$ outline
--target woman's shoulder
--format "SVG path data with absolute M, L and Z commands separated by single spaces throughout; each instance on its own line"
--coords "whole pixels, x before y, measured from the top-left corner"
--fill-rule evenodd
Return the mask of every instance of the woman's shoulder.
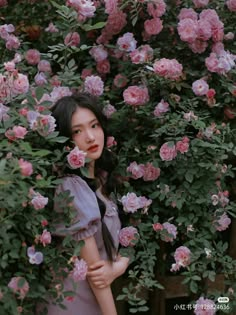
M 77 189 L 79 188 L 80 190 L 91 191 L 91 190 L 87 183 L 81 176 L 73 174 L 65 174 L 64 176 L 60 178 L 60 182 L 59 187 L 63 189 L 64 190 L 68 189 L 71 190 L 77 188 Z

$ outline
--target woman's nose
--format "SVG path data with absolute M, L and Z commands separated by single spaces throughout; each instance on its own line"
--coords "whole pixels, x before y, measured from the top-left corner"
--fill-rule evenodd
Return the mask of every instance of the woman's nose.
M 86 141 L 89 142 L 94 141 L 95 138 L 93 132 L 91 130 L 87 130 L 86 135 Z

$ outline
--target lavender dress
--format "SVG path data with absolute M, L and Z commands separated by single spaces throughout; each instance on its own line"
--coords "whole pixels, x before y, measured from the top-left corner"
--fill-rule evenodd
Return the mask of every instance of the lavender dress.
M 107 255 L 105 249 L 102 237 L 101 226 L 101 219 L 100 212 L 95 194 L 84 180 L 78 176 L 74 175 L 63 178 L 63 183 L 58 186 L 57 193 L 69 190 L 74 198 L 73 205 L 77 211 L 78 215 L 76 218 L 74 223 L 68 228 L 62 225 L 57 226 L 56 234 L 61 235 L 72 234 L 74 238 L 79 241 L 91 236 L 95 238 L 101 259 L 107 259 Z M 79 281 L 78 287 L 76 292 L 77 294 L 72 301 L 68 301 L 65 299 L 63 303 L 67 308 L 65 311 L 58 306 L 51 304 L 48 307 L 48 315 L 101 315 L 100 308 L 87 280 L 83 281 Z M 104 220 L 114 240 L 115 247 L 118 248 L 118 235 L 121 227 L 116 205 L 112 200 L 108 200 L 105 202 L 106 206 L 106 212 L 104 218 Z M 66 290 L 72 290 L 73 286 L 72 279 L 68 277 L 65 279 L 64 284 Z M 99 197 L 99 191 L 95 192 Z

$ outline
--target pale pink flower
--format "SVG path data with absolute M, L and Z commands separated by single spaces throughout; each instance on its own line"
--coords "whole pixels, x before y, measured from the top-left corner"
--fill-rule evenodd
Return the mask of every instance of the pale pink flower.
M 207 6 L 209 2 L 209 0 L 193 0 L 193 2 L 196 8 L 201 8 Z
M 72 93 L 70 89 L 68 88 L 70 87 L 59 86 L 55 86 L 50 94 L 50 96 L 52 103 L 54 103 L 59 99 L 65 96 L 70 96 Z
M 130 105 L 135 106 L 143 105 L 149 101 L 149 96 L 147 87 L 143 86 L 129 86 L 123 93 L 123 97 L 125 102 Z
M 43 261 L 43 253 L 39 251 L 35 251 L 35 247 L 33 246 L 27 248 L 27 255 L 29 259 L 29 263 L 31 264 L 35 264 L 38 265 L 42 263 Z
M 12 91 L 15 95 L 27 93 L 29 89 L 29 84 L 28 77 L 26 75 L 18 73 L 16 78 L 13 80 Z
M 153 181 L 157 179 L 160 175 L 160 168 L 154 167 L 152 163 L 148 162 L 145 166 L 144 169 L 143 180 L 146 181 Z
M 156 106 L 153 113 L 154 113 L 154 116 L 159 117 L 164 113 L 168 112 L 169 110 L 169 103 L 164 101 L 163 98 Z
M 194 42 L 190 43 L 188 43 L 189 48 L 195 53 L 201 54 L 202 53 L 205 51 L 208 45 L 209 44 L 205 41 L 200 40 L 196 39 Z
M 163 227 L 161 223 L 157 222 L 152 225 L 153 229 L 155 232 L 162 231 L 163 229 Z
M 3 24 L 5 25 L 1 25 L 0 28 L 0 37 L 5 40 L 7 40 L 8 36 L 9 38 L 9 33 L 11 33 L 15 31 L 15 29 L 14 25 L 10 24 Z
M 18 160 L 19 168 L 20 166 L 20 171 L 22 176 L 31 176 L 33 172 L 33 167 L 31 163 L 21 158 L 21 159 Z
M 212 35 L 211 25 L 210 24 L 207 20 L 203 19 L 199 19 L 198 22 L 197 27 L 198 25 L 197 32 L 197 37 L 199 40 L 206 41 L 210 39 Z
M 224 40 L 228 41 L 229 40 L 233 40 L 235 36 L 233 32 L 229 32 L 224 35 Z
M 187 113 L 184 113 L 183 118 L 184 116 L 184 119 L 188 121 L 197 120 L 198 118 L 199 117 L 195 115 L 193 111 L 191 111 Z
M 41 72 L 46 72 L 51 73 L 52 69 L 51 68 L 50 62 L 46 60 L 40 60 L 37 67 L 38 67 L 38 71 Z
M 182 65 L 175 59 L 170 59 L 162 58 L 160 59 L 155 61 L 153 65 L 154 71 L 158 75 L 167 79 L 173 80 L 177 80 L 181 77 L 183 69 Z
M 193 8 L 182 8 L 179 13 L 178 18 L 179 20 L 183 20 L 188 18 L 193 20 L 196 21 L 198 20 L 198 15 L 196 11 L 195 12 Z
M 100 46 L 96 46 L 92 47 L 89 51 L 89 54 L 93 57 L 96 62 L 100 62 L 106 59 L 107 59 L 108 55 L 108 53 L 106 49 L 105 49 L 103 45 L 98 45 Z
M 144 168 L 145 168 L 144 164 L 138 164 L 136 163 L 138 162 L 134 161 L 127 167 L 127 171 L 131 173 L 133 179 L 137 179 L 143 177 L 144 173 Z
M 194 42 L 197 38 L 198 34 L 198 25 L 197 21 L 193 20 L 189 18 L 185 18 L 185 19 L 179 21 L 177 27 L 178 33 L 182 41 L 190 43 Z
M 27 119 L 29 123 L 30 128 L 33 130 L 38 132 L 41 136 L 45 137 L 52 133 L 55 129 L 56 126 L 54 117 L 50 115 L 45 115 L 38 113 L 40 112 L 32 111 L 28 111 L 27 115 Z
M 233 12 L 236 12 L 236 0 L 229 0 L 225 2 L 227 3 L 226 4 L 229 10 Z
M 154 18 L 152 19 L 146 20 L 144 23 L 144 28 L 145 32 L 149 35 L 156 35 L 160 33 L 162 31 L 163 27 L 163 23 L 161 19 L 159 18 Z
M 110 14 L 116 11 L 117 9 L 118 0 L 106 0 L 104 1 L 105 3 L 105 13 Z
M 21 126 L 15 126 L 11 129 L 8 129 L 5 133 L 6 137 L 10 140 L 13 141 L 17 139 L 24 139 L 25 136 L 28 132 L 26 128 Z
M 101 96 L 103 94 L 104 90 L 104 83 L 100 77 L 98 76 L 90 75 L 92 76 L 87 76 L 84 82 L 84 88 L 85 92 L 86 92 L 93 95 L 97 96 Z
M 76 169 L 84 166 L 85 164 L 85 162 L 86 152 L 79 150 L 78 146 L 77 148 L 76 146 L 74 149 L 70 151 L 70 152 L 67 156 L 67 160 L 69 164 L 72 169 Z
M 201 79 L 197 80 L 192 83 L 192 89 L 195 95 L 200 96 L 206 95 L 209 89 L 209 86 L 205 80 Z
M 18 53 L 15 53 L 14 57 L 13 62 L 18 63 L 22 61 L 22 55 Z
M 21 44 L 19 39 L 14 35 L 13 36 L 12 34 L 8 36 L 6 41 L 6 45 L 5 45 L 8 50 L 12 50 L 15 49 L 15 50 L 19 48 Z
M 27 294 L 29 290 L 29 284 L 25 278 L 23 277 L 12 277 L 9 283 L 8 282 L 8 287 L 14 291 L 12 292 L 19 294 L 19 298 L 22 299 L 24 299 Z
M 196 302 L 194 310 L 194 314 L 197 315 L 213 315 L 215 314 L 217 309 L 215 304 L 212 300 L 208 299 L 204 299 L 203 297 L 200 297 Z
M 28 64 L 33 65 L 37 65 L 39 63 L 41 56 L 40 52 L 36 49 L 30 49 L 28 50 L 27 50 L 25 54 L 25 58 Z
M 143 208 L 143 212 L 146 213 L 149 207 L 152 203 L 152 200 L 150 199 L 148 199 L 144 196 L 140 196 L 139 198 L 140 208 Z
M 109 136 L 108 138 L 107 136 L 107 140 L 106 144 L 107 148 L 110 148 L 118 144 L 116 143 L 118 142 L 116 142 L 114 137 L 113 136 Z
M 163 228 L 164 229 L 169 233 L 167 234 L 171 234 L 167 236 L 166 235 L 163 237 L 164 241 L 169 242 L 171 242 L 176 238 L 177 234 L 177 229 L 175 225 L 168 222 L 166 222 L 162 224 Z
M 189 141 L 190 141 L 188 137 L 184 137 L 181 141 L 177 141 L 176 146 L 176 150 L 182 154 L 186 153 L 187 151 L 188 153 L 189 145 Z
M 58 28 L 52 23 L 54 22 L 50 22 L 47 28 L 45 28 L 45 32 L 54 33 L 55 33 L 59 32 Z
M 186 266 L 190 265 L 190 258 L 191 252 L 188 247 L 184 246 L 181 246 L 177 248 L 174 254 L 174 256 L 176 263 L 172 265 L 171 271 L 176 271 L 180 269 L 180 267 L 188 267 Z
M 149 45 L 142 45 L 130 53 L 130 56 L 132 63 L 137 64 L 141 64 L 152 60 L 153 58 L 153 50 L 151 46 Z
M 42 72 L 39 72 L 39 74 L 38 72 L 34 78 L 34 80 L 37 86 L 41 86 L 45 84 L 47 84 L 47 79 L 46 75 Z
M 175 145 L 169 142 L 167 142 L 163 144 L 160 149 L 160 156 L 163 161 L 170 161 L 174 159 L 177 155 L 177 151 Z
M 131 247 L 135 245 L 134 243 L 135 239 L 136 241 L 138 236 L 138 230 L 134 227 L 130 226 L 128 227 L 122 228 L 119 233 L 119 241 L 122 246 L 126 247 L 131 246 Z
M 48 203 L 48 199 L 47 197 L 43 197 L 39 192 L 36 192 L 31 188 L 29 192 L 29 196 L 31 199 L 31 203 L 35 210 L 39 210 L 44 208 Z
M 44 248 L 46 245 L 51 243 L 51 233 L 49 232 L 45 229 L 44 229 L 42 234 L 40 236 L 39 241 L 43 244 Z
M 147 6 L 147 10 L 149 15 L 155 18 L 160 17 L 164 15 L 166 11 L 166 2 L 165 4 L 164 0 L 156 0 L 152 2 L 148 2 Z
M 103 114 L 108 118 L 110 118 L 114 112 L 115 113 L 117 111 L 115 107 L 113 105 L 109 104 L 107 104 L 103 109 Z
M 0 122 L 8 120 L 10 117 L 7 113 L 9 110 L 9 108 L 1 103 L 0 104 Z
M 231 219 L 228 217 L 227 213 L 224 212 L 221 216 L 216 218 L 213 222 L 215 227 L 217 231 L 223 231 L 227 229 L 231 223 Z
M 5 62 L 4 65 L 4 69 L 9 72 L 14 72 L 16 70 L 15 67 L 15 62 L 13 61 L 8 61 L 10 62 Z
M 88 266 L 85 260 L 76 258 L 74 262 L 74 267 L 72 271 L 70 273 L 70 277 L 76 282 L 87 279 L 86 278 L 86 275 L 88 270 Z
M 121 198 L 121 202 L 123 206 L 124 211 L 128 213 L 133 213 L 137 211 L 140 207 L 140 202 L 139 198 L 136 194 L 132 192 L 133 193 L 127 193 L 127 195 L 126 195 Z
M 118 38 L 117 43 L 119 49 L 127 52 L 131 52 L 135 50 L 136 48 L 137 41 L 134 38 L 134 37 L 133 33 L 128 32 L 123 35 L 123 36 Z
M 78 32 L 71 32 L 67 34 L 64 40 L 64 44 L 67 46 L 73 47 L 71 46 L 77 47 L 80 43 L 80 34 L 79 36 Z

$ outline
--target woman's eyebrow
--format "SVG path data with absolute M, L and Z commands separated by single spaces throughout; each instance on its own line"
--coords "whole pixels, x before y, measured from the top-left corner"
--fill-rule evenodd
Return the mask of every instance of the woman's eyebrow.
M 72 130 L 74 128 L 81 127 L 85 124 L 76 124 L 72 126 Z M 92 119 L 92 120 L 87 123 L 90 124 L 91 124 L 98 121 L 96 118 L 94 119 Z

